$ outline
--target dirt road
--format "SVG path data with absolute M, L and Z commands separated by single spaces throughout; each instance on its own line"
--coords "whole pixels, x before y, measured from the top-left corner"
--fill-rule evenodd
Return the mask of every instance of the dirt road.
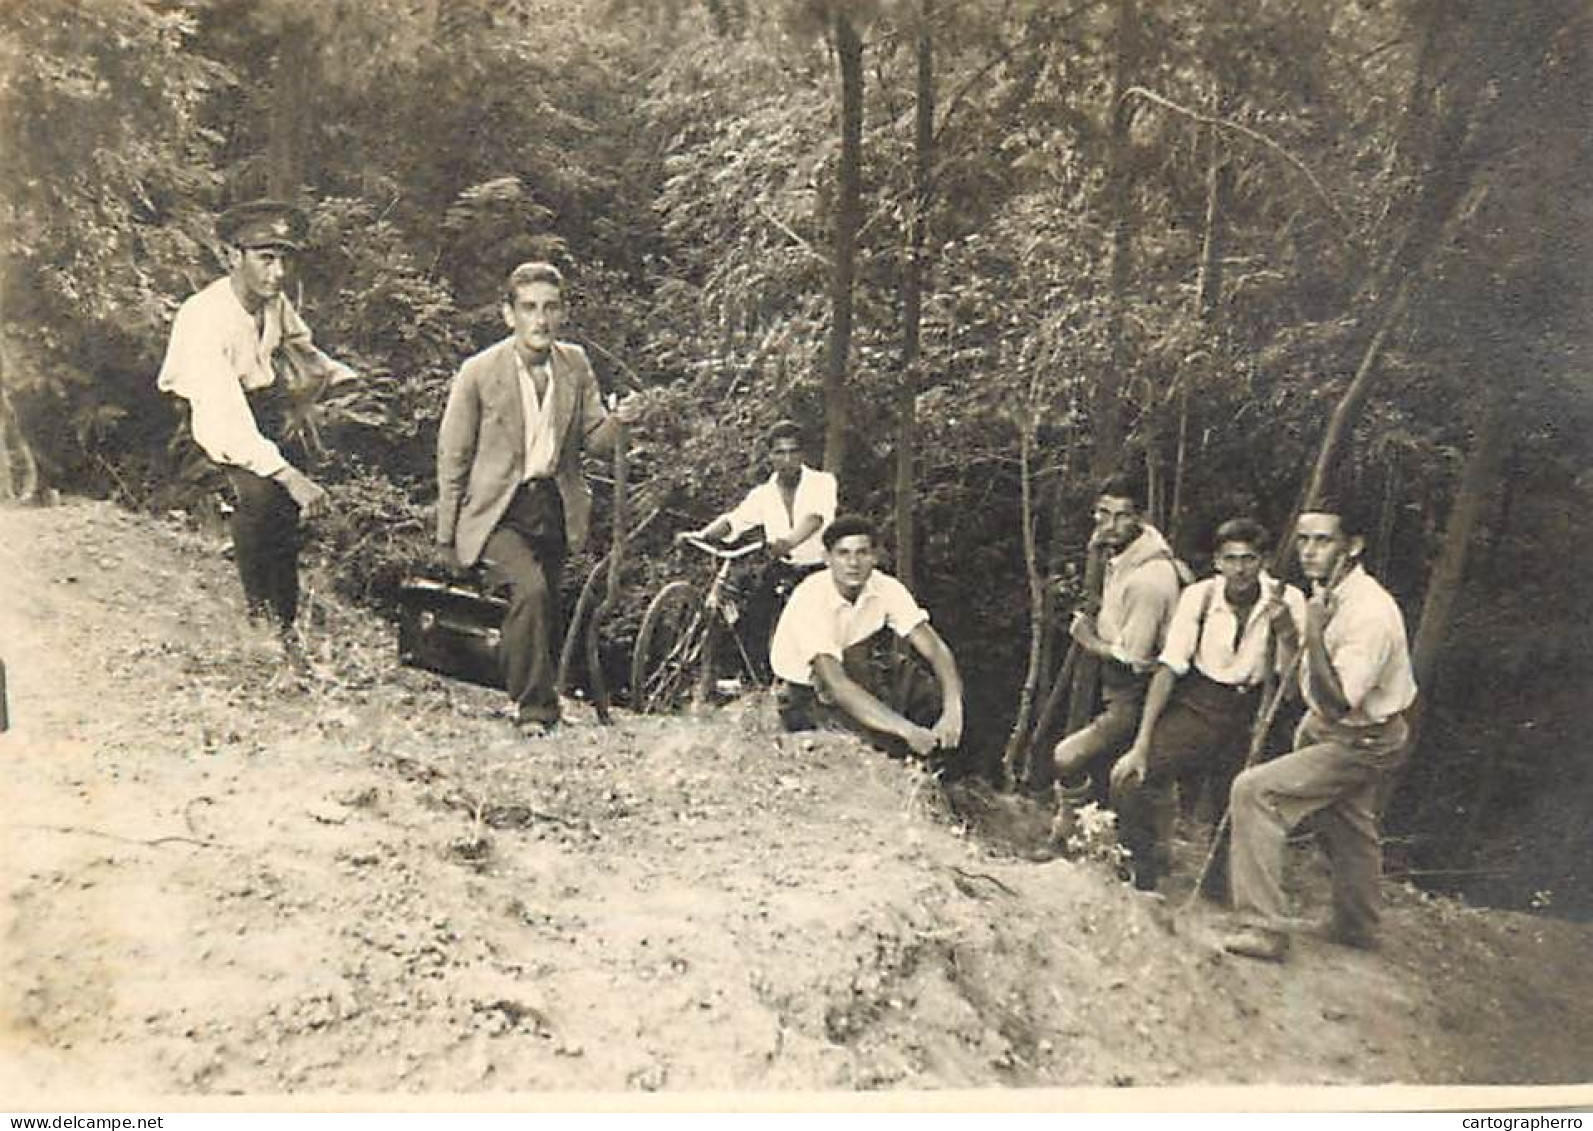
M 306 693 L 280 684 L 271 643 L 242 629 L 235 580 L 216 543 L 174 525 L 90 502 L 0 513 L 0 655 L 7 664 L 13 730 L 0 736 L 0 1096 L 77 1092 L 202 1093 L 940 1088 L 1251 1083 L 1542 1083 L 1593 1080 L 1593 930 L 1549 919 L 1481 911 L 1394 888 L 1386 948 L 1363 954 L 1303 935 L 1289 964 L 1276 968 L 1220 955 L 1207 912 L 1177 917 L 1087 861 L 1017 859 L 958 824 L 933 780 L 836 736 L 804 740 L 776 734 L 768 705 L 752 700 L 699 719 L 576 721 L 555 737 L 521 741 L 494 712 L 495 695 L 395 667 L 387 625 L 324 599 L 308 636 L 319 681 Z

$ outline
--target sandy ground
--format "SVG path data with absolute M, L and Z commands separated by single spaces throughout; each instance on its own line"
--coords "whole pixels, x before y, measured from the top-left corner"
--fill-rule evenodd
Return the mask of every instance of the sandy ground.
M 318 681 L 306 691 L 280 681 L 271 643 L 242 627 L 236 581 L 218 543 L 174 524 L 81 502 L 44 510 L 0 509 L 0 655 L 7 665 L 12 728 L 0 741 L 0 1097 L 14 1105 L 54 1093 L 223 1094 L 1000 1088 L 1244 1084 L 1538 1084 L 1593 1081 L 1593 929 L 1545 918 L 1479 910 L 1391 885 L 1387 943 L 1380 952 L 1347 951 L 1304 932 L 1282 967 L 1223 956 L 1213 945 L 1216 915 L 1132 892 L 1092 860 L 1028 859 L 960 819 L 934 780 L 837 736 L 780 736 L 767 703 L 753 698 L 697 718 L 593 720 L 579 711 L 557 737 L 519 740 L 496 714 L 497 695 L 396 666 L 390 628 L 369 615 L 320 599 L 309 635 Z M 1307 891 L 1321 884 L 1312 855 L 1297 867 Z M 986 818 L 1018 804 L 985 797 Z

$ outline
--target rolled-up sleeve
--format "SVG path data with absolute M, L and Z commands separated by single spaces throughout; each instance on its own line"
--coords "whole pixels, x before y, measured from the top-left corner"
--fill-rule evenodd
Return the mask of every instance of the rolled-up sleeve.
M 918 626 L 929 622 L 929 614 L 916 600 L 906 586 L 892 578 L 891 584 L 885 587 L 885 621 L 899 637 L 905 638 Z
M 730 537 L 735 538 L 755 527 L 765 526 L 764 509 L 762 505 L 762 496 L 766 485 L 760 485 L 747 493 L 738 505 L 720 517 L 730 525 Z
M 1208 600 L 1212 583 L 1210 581 L 1188 587 L 1181 593 L 1168 628 L 1166 639 L 1159 657 L 1159 662 L 1181 677 L 1187 673 L 1193 661 L 1199 644 L 1200 624 L 1200 607 L 1203 601 Z
M 158 384 L 161 389 L 182 396 L 191 405 L 191 426 L 195 441 L 215 462 L 240 467 L 261 476 L 270 476 L 288 465 L 275 443 L 260 434 L 219 327 L 209 324 L 202 310 L 186 303 L 176 317 Z
M 1352 710 L 1360 709 L 1372 688 L 1378 684 L 1396 642 L 1391 638 L 1382 622 L 1371 616 L 1361 615 L 1342 625 L 1333 625 L 1338 630 L 1330 647 L 1330 658 L 1347 705 Z

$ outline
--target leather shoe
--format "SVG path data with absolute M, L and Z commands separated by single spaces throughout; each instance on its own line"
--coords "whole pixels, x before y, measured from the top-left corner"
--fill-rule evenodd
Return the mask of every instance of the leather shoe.
M 1256 927 L 1245 927 L 1229 934 L 1220 941 L 1223 949 L 1231 953 L 1264 961 L 1281 962 L 1287 954 L 1289 947 L 1289 939 L 1285 934 Z

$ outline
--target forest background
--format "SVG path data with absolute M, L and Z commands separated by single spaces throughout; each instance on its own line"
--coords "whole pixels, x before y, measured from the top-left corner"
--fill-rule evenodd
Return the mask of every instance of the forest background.
M 1044 744 L 1033 728 L 1061 664 L 1067 613 L 1080 592 L 1092 480 L 1128 465 L 1148 476 L 1153 520 L 1201 567 L 1215 521 L 1248 512 L 1281 533 L 1302 501 L 1329 485 L 1368 504 L 1376 521 L 1367 561 L 1406 609 L 1423 696 L 1416 748 L 1389 808 L 1390 847 L 1406 875 L 1489 902 L 1584 916 L 1593 906 L 1590 526 L 1593 314 L 1593 7 L 1578 0 L 768 0 L 165 0 L 16 0 L 0 5 L 0 498 L 80 493 L 214 522 L 221 484 L 154 383 L 175 305 L 222 271 L 213 215 L 261 193 L 300 200 L 314 219 L 293 292 L 323 346 L 363 374 L 302 407 L 296 453 L 337 499 L 314 546 L 345 594 L 384 611 L 430 541 L 434 435 L 449 378 L 462 358 L 503 334 L 497 292 L 509 266 L 546 255 L 568 271 L 575 325 L 608 389 L 652 388 L 656 407 L 632 438 L 630 515 L 640 521 L 609 646 L 621 656 L 647 593 L 687 565 L 666 549 L 671 531 L 705 521 L 763 475 L 758 436 L 778 416 L 797 417 L 842 483 L 843 504 L 882 521 L 891 570 L 914 586 L 956 652 L 972 687 L 973 739 L 992 774 L 1009 748 Z M 602 519 L 612 484 L 594 463 Z

